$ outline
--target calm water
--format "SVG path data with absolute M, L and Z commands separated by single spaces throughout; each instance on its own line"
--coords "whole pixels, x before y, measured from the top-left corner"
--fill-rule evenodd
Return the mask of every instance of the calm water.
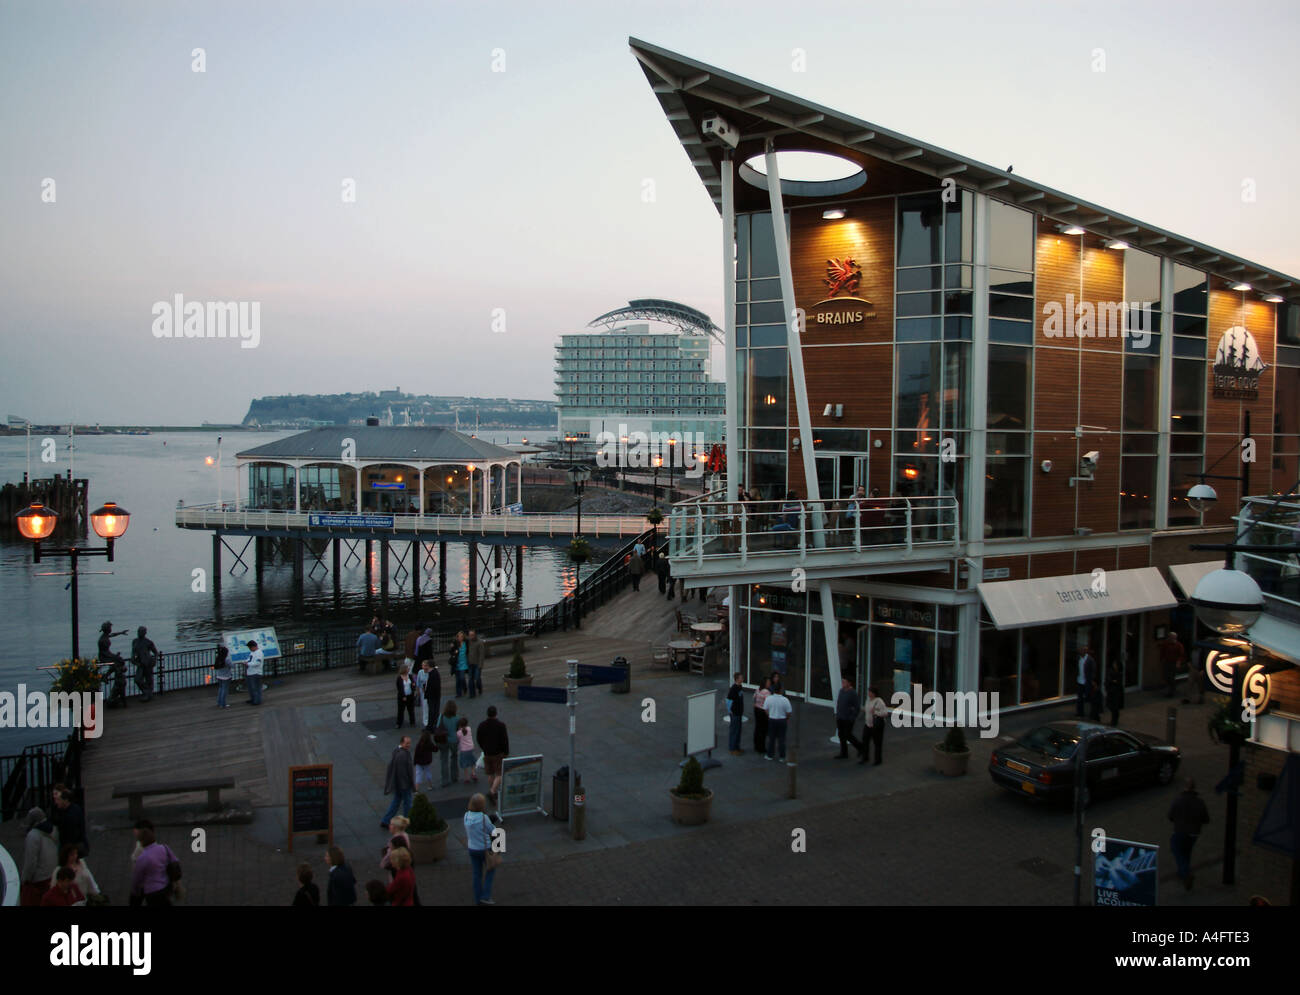
M 320 629 L 365 625 L 379 604 L 379 546 L 373 552 L 374 580 L 366 591 L 364 564 L 356 561 L 341 571 L 342 608 L 335 611 L 332 578 L 321 568 L 304 580 L 304 618 L 293 620 L 289 605 L 292 583 L 290 564 L 267 562 L 260 601 L 252 573 L 252 547 L 243 555 L 250 568 L 247 573 L 230 575 L 234 557 L 224 550 L 220 620 L 216 618 L 210 577 L 207 594 L 192 591 L 193 569 L 211 570 L 211 533 L 175 528 L 176 503 L 214 502 L 217 497 L 217 473 L 204 459 L 216 455 L 216 433 L 192 432 L 129 436 L 77 436 L 72 457 L 74 476 L 90 478 L 90 508 L 112 499 L 131 512 L 129 531 L 118 543 L 112 565 L 100 558 L 84 560 L 79 583 L 81 654 L 94 655 L 100 622 L 111 620 L 116 631 L 145 625 L 162 652 L 209 646 L 220 631 L 274 624 L 281 638 Z M 66 576 L 48 576 L 67 570 L 66 558 L 32 564 L 29 544 L 16 537 L 0 540 L 0 591 L 6 611 L 0 617 L 0 690 L 13 690 L 19 682 L 45 689 L 49 676 L 36 670 L 71 654 L 70 597 Z M 561 547 L 525 547 L 522 605 L 554 603 L 577 578 Z M 231 501 L 234 491 L 233 454 L 294 433 L 223 431 L 223 497 Z M 447 602 L 454 610 L 468 602 L 469 566 L 466 546 L 447 544 Z M 20 482 L 26 466 L 26 437 L 0 437 L 0 482 Z M 58 463 L 40 462 L 40 438 L 32 438 L 32 477 L 44 478 L 70 469 L 66 434 L 57 437 Z M 390 580 L 390 614 L 399 620 L 414 620 L 409 579 L 403 584 Z M 13 752 L 14 744 L 58 738 L 42 732 L 0 730 L 0 753 Z M 423 574 L 421 616 L 436 617 L 438 571 Z M 518 442 L 525 436 L 543 438 L 545 431 L 480 432 L 480 437 L 491 442 Z M 116 637 L 113 649 L 129 656 L 130 637 Z M 504 604 L 516 605 L 513 579 Z M 243 541 L 234 536 L 228 541 L 238 550 Z

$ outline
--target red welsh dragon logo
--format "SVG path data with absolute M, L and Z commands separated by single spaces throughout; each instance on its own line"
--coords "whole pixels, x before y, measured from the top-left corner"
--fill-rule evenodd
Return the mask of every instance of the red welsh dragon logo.
M 842 294 L 855 295 L 859 292 L 861 277 L 861 267 L 853 258 L 847 258 L 843 260 L 833 259 L 827 260 L 827 275 L 824 281 L 831 298 Z

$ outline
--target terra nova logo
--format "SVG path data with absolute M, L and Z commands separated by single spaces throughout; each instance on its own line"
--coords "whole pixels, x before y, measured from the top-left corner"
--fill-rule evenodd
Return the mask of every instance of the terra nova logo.
M 861 266 L 854 258 L 826 260 L 826 274 L 822 281 L 829 296 L 814 304 L 808 313 L 809 323 L 821 325 L 839 325 L 856 324 L 877 316 L 870 302 L 860 297 Z
M 1213 365 L 1213 396 L 1221 398 L 1257 400 L 1260 376 L 1267 368 L 1261 357 L 1256 341 L 1251 333 L 1243 326 L 1232 326 L 1225 331 L 1217 344 Z

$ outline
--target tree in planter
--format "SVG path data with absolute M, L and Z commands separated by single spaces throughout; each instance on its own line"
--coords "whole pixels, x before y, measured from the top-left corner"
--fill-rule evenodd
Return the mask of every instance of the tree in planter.
M 968 747 L 964 731 L 960 726 L 954 726 L 948 730 L 944 740 L 938 748 L 950 754 L 958 754 L 968 752 Z
M 522 680 L 529 676 L 526 670 L 526 663 L 521 653 L 516 651 L 510 662 L 508 676 L 511 680 Z
M 691 756 L 683 768 L 678 786 L 672 790 L 674 794 L 681 798 L 695 800 L 701 800 L 707 797 L 710 793 L 703 785 L 703 769 L 696 757 Z
M 416 794 L 413 801 L 409 816 L 408 834 L 425 835 L 440 833 L 447 828 L 447 823 L 438 814 L 435 807 L 422 792 Z
M 706 823 L 709 818 L 713 793 L 703 785 L 703 770 L 698 760 L 692 756 L 682 768 L 679 784 L 669 790 L 671 800 L 673 821 L 680 825 L 700 825 Z
M 575 562 L 580 563 L 590 560 L 591 552 L 591 548 L 589 542 L 584 538 L 579 536 L 574 538 L 571 542 L 569 548 L 569 558 Z
M 947 776 L 959 776 L 966 773 L 970 755 L 963 728 L 954 725 L 948 731 L 943 741 L 934 745 L 934 763 L 936 771 Z

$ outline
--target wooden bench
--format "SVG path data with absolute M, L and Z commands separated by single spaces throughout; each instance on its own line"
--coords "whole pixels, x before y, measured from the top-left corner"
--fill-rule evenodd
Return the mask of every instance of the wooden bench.
M 517 652 L 522 654 L 527 636 L 523 633 L 515 633 L 507 635 L 481 638 L 484 645 L 484 657 L 491 657 L 493 648 L 507 646 L 512 654 Z
M 212 812 L 221 810 L 220 790 L 224 788 L 234 788 L 235 782 L 231 776 L 165 781 L 115 787 L 111 797 L 115 799 L 124 797 L 128 799 L 129 815 L 133 821 L 143 818 L 143 797 L 147 795 L 172 794 L 207 791 L 208 796 L 207 809 Z

